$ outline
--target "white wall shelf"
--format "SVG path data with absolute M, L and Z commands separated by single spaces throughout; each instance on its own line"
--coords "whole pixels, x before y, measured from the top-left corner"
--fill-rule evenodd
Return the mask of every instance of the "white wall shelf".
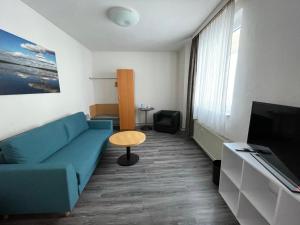
M 267 179 L 256 170 L 252 167 L 245 160 L 244 165 L 244 177 L 250 179 L 244 179 L 241 190 L 244 195 L 257 209 L 264 218 L 271 224 L 274 217 L 275 210 L 277 198 L 279 187 L 274 184 L 268 179 Z
M 239 191 L 237 187 L 235 185 L 228 177 L 224 172 L 220 172 L 222 173 L 221 175 L 220 182 L 222 182 L 222 185 L 219 190 L 220 193 L 225 200 L 227 204 L 233 213 L 236 214 L 238 206 L 237 207 L 239 195 Z
M 300 194 L 293 193 L 289 190 L 280 182 L 249 153 L 239 152 L 235 150 L 247 147 L 247 145 L 243 143 L 226 143 L 223 148 L 219 192 L 241 225 L 265 225 L 269 224 L 274 225 L 300 225 Z
M 116 72 L 112 72 L 110 73 L 106 72 L 102 72 L 102 73 L 95 75 L 95 74 L 90 76 L 89 79 L 92 80 L 105 80 L 110 79 L 115 80 L 117 79 Z
M 224 161 L 222 161 L 222 170 L 236 186 L 238 188 L 240 188 L 241 182 L 242 170 L 243 164 L 243 160 L 240 160 L 240 159 L 237 155 L 230 151 L 224 151 L 223 154 L 224 154 L 224 158 L 226 158 L 226 160 Z
M 299 216 L 300 218 L 300 202 L 299 198 L 300 196 L 295 197 L 293 193 L 289 193 L 284 191 L 281 191 L 279 198 L 280 205 L 279 203 L 278 206 L 274 224 L 277 225 L 285 224 L 292 225 L 299 225 L 300 223 Z
M 90 80 L 115 80 L 118 78 L 108 77 L 89 77 Z
M 242 193 L 240 196 L 240 206 L 237 215 L 237 217 L 241 224 L 248 225 L 267 225 L 269 224 L 260 214 L 257 210 L 248 200 Z

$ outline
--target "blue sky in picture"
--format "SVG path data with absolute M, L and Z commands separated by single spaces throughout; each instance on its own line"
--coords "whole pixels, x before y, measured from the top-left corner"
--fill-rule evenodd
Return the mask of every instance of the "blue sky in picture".
M 0 30 L 0 51 L 3 51 L 13 53 L 17 56 L 21 56 L 28 57 L 38 60 L 45 61 L 52 64 L 56 64 L 56 60 L 55 53 L 39 45 L 33 43 L 24 39 L 7 32 L 1 29 Z

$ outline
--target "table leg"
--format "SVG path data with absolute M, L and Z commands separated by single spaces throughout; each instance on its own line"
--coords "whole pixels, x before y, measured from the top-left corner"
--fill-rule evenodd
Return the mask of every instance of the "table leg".
M 131 149 L 129 145 L 127 148 L 126 146 L 126 154 L 123 155 L 119 157 L 117 162 L 118 162 L 119 165 L 124 166 L 130 166 L 136 164 L 139 160 L 139 156 L 133 153 L 131 153 Z
M 127 159 L 127 161 L 130 161 L 130 147 L 126 147 L 127 155 L 126 153 Z
M 145 111 L 145 122 L 144 126 L 141 127 L 141 129 L 146 131 L 151 130 L 152 130 L 152 127 L 149 125 L 148 124 L 147 115 L 148 111 Z

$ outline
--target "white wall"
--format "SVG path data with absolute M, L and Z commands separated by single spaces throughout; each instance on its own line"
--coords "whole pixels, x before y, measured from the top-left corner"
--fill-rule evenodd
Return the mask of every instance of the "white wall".
M 252 100 L 295 106 L 300 106 L 300 5 L 300 0 L 263 0 L 240 0 L 240 3 L 243 8 L 243 14 L 239 56 L 233 103 L 232 114 L 229 120 L 227 132 L 227 136 L 231 139 L 237 141 L 245 141 L 247 136 Z
M 88 106 L 94 102 L 93 97 L 93 90 L 92 82 L 86 78 L 92 73 L 92 57 L 91 52 L 40 15 L 20 1 L 2 0 L 0 8 L 0 28 L 55 51 L 58 69 L 61 93 L 41 94 L 12 95 L 0 96 L 0 140 L 10 136 L 40 125 L 65 115 L 79 111 L 83 111 L 88 112 Z
M 106 76 L 114 73 L 117 68 L 133 68 L 136 73 L 136 106 L 142 103 L 151 105 L 158 109 L 178 109 L 185 113 L 186 84 L 187 80 L 182 64 L 188 65 L 184 59 L 187 51 L 182 49 L 179 54 L 175 52 L 97 52 L 92 55 L 89 50 L 84 47 L 20 1 L 2 0 L 0 10 L 0 28 L 8 31 L 53 50 L 56 52 L 61 89 L 61 94 L 41 94 L 0 96 L 0 139 L 7 137 L 14 134 L 70 113 L 83 110 L 87 112 L 88 106 L 93 103 L 93 83 L 95 87 L 95 103 L 112 103 L 117 101 L 113 80 L 106 80 L 88 81 L 87 76 Z M 300 22 L 300 0 L 295 0 L 238 0 L 243 8 L 243 17 L 238 64 L 233 103 L 232 114 L 228 121 L 227 137 L 235 141 L 245 141 L 247 136 L 251 106 L 253 100 L 296 106 L 300 106 Z M 90 69 L 93 56 L 93 62 L 94 72 Z M 143 122 L 143 116 L 137 120 Z
M 135 100 L 136 106 L 140 106 L 142 104 L 154 106 L 155 110 L 149 114 L 149 121 L 152 121 L 152 113 L 158 110 L 165 109 L 177 109 L 178 88 L 177 81 L 177 52 L 95 52 L 93 55 L 93 66 L 94 70 L 93 75 L 95 77 L 100 77 L 113 76 L 118 68 L 130 68 L 135 70 Z M 96 103 L 117 103 L 117 91 L 114 85 L 115 80 L 94 80 L 95 100 Z M 137 113 L 137 123 L 144 122 L 144 115 L 140 113 Z

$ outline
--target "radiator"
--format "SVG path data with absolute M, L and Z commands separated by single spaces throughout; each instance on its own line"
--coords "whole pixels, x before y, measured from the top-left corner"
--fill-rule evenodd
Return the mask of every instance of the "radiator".
M 196 120 L 194 122 L 194 133 L 193 138 L 207 154 L 212 160 L 221 160 L 222 150 L 224 141 L 225 142 L 230 142 L 229 140 L 224 137 L 221 136 L 212 131 L 208 128 L 205 127 Z

